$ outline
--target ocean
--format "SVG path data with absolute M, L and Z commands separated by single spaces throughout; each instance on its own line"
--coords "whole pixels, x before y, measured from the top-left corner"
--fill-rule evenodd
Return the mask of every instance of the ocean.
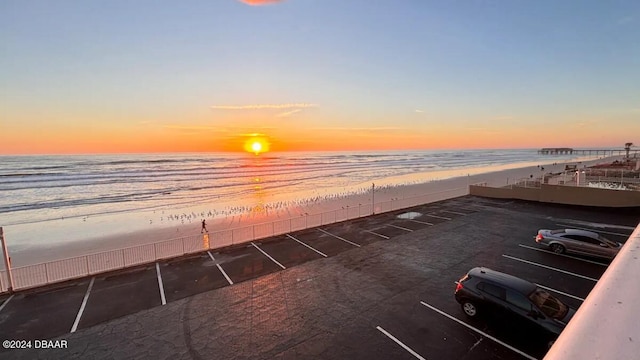
M 258 155 L 235 153 L 182 153 L 160 154 L 0 156 L 0 224 L 4 229 L 9 244 L 15 247 L 39 244 L 51 245 L 63 241 L 79 241 L 83 238 L 182 224 L 203 218 L 212 219 L 257 211 L 279 211 L 310 202 L 367 192 L 374 182 L 379 188 L 432 181 L 498 167 L 518 167 L 532 164 L 575 160 L 575 156 L 540 156 L 534 148 L 509 150 L 472 150 L 266 153 Z

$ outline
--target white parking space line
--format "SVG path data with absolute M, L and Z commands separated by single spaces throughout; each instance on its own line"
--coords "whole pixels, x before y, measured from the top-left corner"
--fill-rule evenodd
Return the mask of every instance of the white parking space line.
M 361 247 L 361 245 L 343 238 L 339 236 L 332 234 L 322 229 L 318 228 L 318 230 L 322 232 L 335 238 L 339 239 L 352 245 L 357 247 Z
M 446 210 L 441 210 L 443 212 L 447 212 L 449 213 L 465 216 L 469 214 L 458 212 Z
M 385 239 L 389 239 L 391 238 L 385 235 L 381 234 L 368 230 L 364 230 L 362 231 L 367 232 L 375 235 Z
M 596 282 L 599 280 L 594 278 L 593 278 L 582 275 L 564 270 L 545 265 L 526 260 L 518 258 L 503 254 L 502 256 L 513 260 L 522 262 L 530 264 L 536 266 L 544 268 L 567 274 L 577 277 L 589 280 Z
M 282 269 L 286 269 L 286 267 L 280 263 L 264 251 L 257 246 L 254 242 L 251 242 L 251 246 L 252 245 L 264 255 L 270 259 L 276 264 L 282 268 Z
M 293 240 L 310 249 L 314 251 L 324 257 L 328 257 L 327 255 L 320 251 L 301 241 L 294 237 L 289 234 L 286 234 L 286 236 Z
M 486 333 L 474 327 L 469 325 L 462 321 L 434 307 L 422 301 L 420 301 L 421 304 L 442 315 L 472 330 L 493 341 L 529 359 L 533 360 L 537 360 L 537 359 L 509 345 Z
M 566 224 L 557 223 L 556 225 L 558 226 L 589 231 L 605 234 L 621 236 L 627 238 L 631 235 L 629 234 L 612 232 L 606 231 L 590 228 L 580 227 L 572 225 Z
M 442 219 L 447 220 L 452 220 L 452 218 L 451 218 L 440 216 L 428 214 L 423 214 L 426 216 L 430 216 L 430 217 Z
M 0 311 L 2 311 L 2 310 L 9 302 L 14 296 L 15 295 L 12 295 L 8 298 L 7 298 L 5 302 L 1 305 L 0 306 Z
M 408 220 L 410 221 L 422 224 L 428 225 L 430 226 L 434 226 L 434 224 L 432 223 L 422 221 L 411 219 Z
M 403 230 L 410 232 L 414 232 L 413 231 L 412 229 L 405 228 L 403 227 L 390 224 L 386 224 L 384 225 L 392 227 Z
M 485 199 L 481 200 L 477 199 L 478 200 L 474 200 L 478 203 L 471 203 L 468 205 L 475 206 L 501 206 L 508 205 L 513 203 L 513 201 L 503 202 L 489 201 Z
M 378 330 L 395 342 L 410 353 L 411 354 L 418 359 L 425 360 L 427 360 L 425 358 L 421 356 L 406 345 L 389 333 L 381 327 L 377 325 L 376 329 Z
M 91 290 L 94 283 L 95 277 L 93 277 L 90 282 L 82 302 L 78 313 L 72 326 L 70 333 L 74 333 L 77 329 L 80 320 L 87 303 L 90 293 Z
M 209 250 L 207 253 L 214 262 L 220 271 L 226 279 L 230 285 L 232 285 L 234 284 L 227 274 L 226 273 L 222 268 L 215 260 L 215 259 Z
M 535 284 L 538 286 L 542 288 L 556 293 L 561 294 L 568 297 L 582 301 L 584 301 L 584 299 L 567 293 L 561 291 L 548 287 L 539 284 Z
M 543 249 L 538 248 L 520 244 L 517 246 L 522 247 L 528 249 L 537 251 L 547 253 L 554 255 L 565 257 L 585 262 L 607 267 L 609 266 L 608 264 L 581 258 L 575 257 L 570 255 L 562 254 L 558 254 L 553 252 L 549 250 Z
M 156 266 L 158 282 L 162 305 L 166 305 L 166 299 L 163 284 L 161 276 L 160 268 L 159 267 L 159 263 L 156 262 Z

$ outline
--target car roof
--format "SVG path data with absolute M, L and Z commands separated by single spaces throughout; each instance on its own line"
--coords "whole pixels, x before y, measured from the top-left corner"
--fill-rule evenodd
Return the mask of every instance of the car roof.
M 468 273 L 469 277 L 485 280 L 503 285 L 519 292 L 523 294 L 528 295 L 534 291 L 537 287 L 537 285 L 523 279 L 504 273 L 500 272 L 484 267 L 477 267 L 470 270 Z
M 564 229 L 566 234 L 582 235 L 591 237 L 598 238 L 598 234 L 594 232 L 590 231 L 575 229 Z

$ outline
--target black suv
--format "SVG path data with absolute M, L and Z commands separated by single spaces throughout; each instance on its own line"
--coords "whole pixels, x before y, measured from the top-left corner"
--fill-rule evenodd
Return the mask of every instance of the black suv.
M 472 269 L 458 281 L 455 291 L 455 298 L 462 308 L 466 315 L 473 318 L 481 314 L 505 320 L 511 326 L 541 330 L 551 341 L 555 340 L 575 313 L 575 310 L 566 305 L 535 284 L 514 276 L 482 267 L 477 267 Z

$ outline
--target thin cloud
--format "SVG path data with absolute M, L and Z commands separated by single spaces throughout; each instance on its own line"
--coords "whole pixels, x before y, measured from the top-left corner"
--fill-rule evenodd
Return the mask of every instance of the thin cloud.
M 242 2 L 249 5 L 254 6 L 259 6 L 272 4 L 277 3 L 282 1 L 284 0 L 239 0 Z
M 398 127 L 315 127 L 308 130 L 348 133 L 349 137 L 368 138 L 378 138 L 386 136 L 396 136 L 401 135 L 405 137 L 410 137 L 415 136 L 415 134 L 407 133 L 409 129 Z
M 572 123 L 571 125 L 579 127 L 582 127 L 595 125 L 599 122 L 596 120 L 587 120 L 585 121 L 581 121 Z
M 275 116 L 280 118 L 284 117 L 288 117 L 294 114 L 298 113 L 302 111 L 302 109 L 295 109 L 290 111 L 288 111 L 277 115 Z
M 504 132 L 500 130 L 483 127 L 465 127 L 464 130 L 467 131 L 476 132 L 480 132 L 488 134 L 500 134 Z
M 424 111 L 422 110 L 416 109 L 415 112 L 418 113 L 424 113 Z
M 512 116 L 510 116 L 506 115 L 508 116 L 503 116 L 495 117 L 494 120 L 499 121 L 513 120 L 516 119 Z
M 338 131 L 348 131 L 367 132 L 371 132 L 392 131 L 401 131 L 406 129 L 398 127 L 372 127 L 374 128 L 368 127 L 320 127 L 316 128 L 312 128 L 312 130 Z
M 573 123 L 573 126 L 582 127 L 591 126 L 596 124 L 596 122 L 594 121 L 585 121 L 581 122 Z
M 206 131 L 224 132 L 228 132 L 228 130 L 224 128 L 211 126 L 187 125 L 181 125 L 167 124 L 162 126 L 163 128 L 172 130 L 184 133 L 196 133 Z
M 217 110 L 248 110 L 271 109 L 294 109 L 311 108 L 318 107 L 318 104 L 298 103 L 291 103 L 287 104 L 261 104 L 239 105 L 214 105 L 209 108 Z

